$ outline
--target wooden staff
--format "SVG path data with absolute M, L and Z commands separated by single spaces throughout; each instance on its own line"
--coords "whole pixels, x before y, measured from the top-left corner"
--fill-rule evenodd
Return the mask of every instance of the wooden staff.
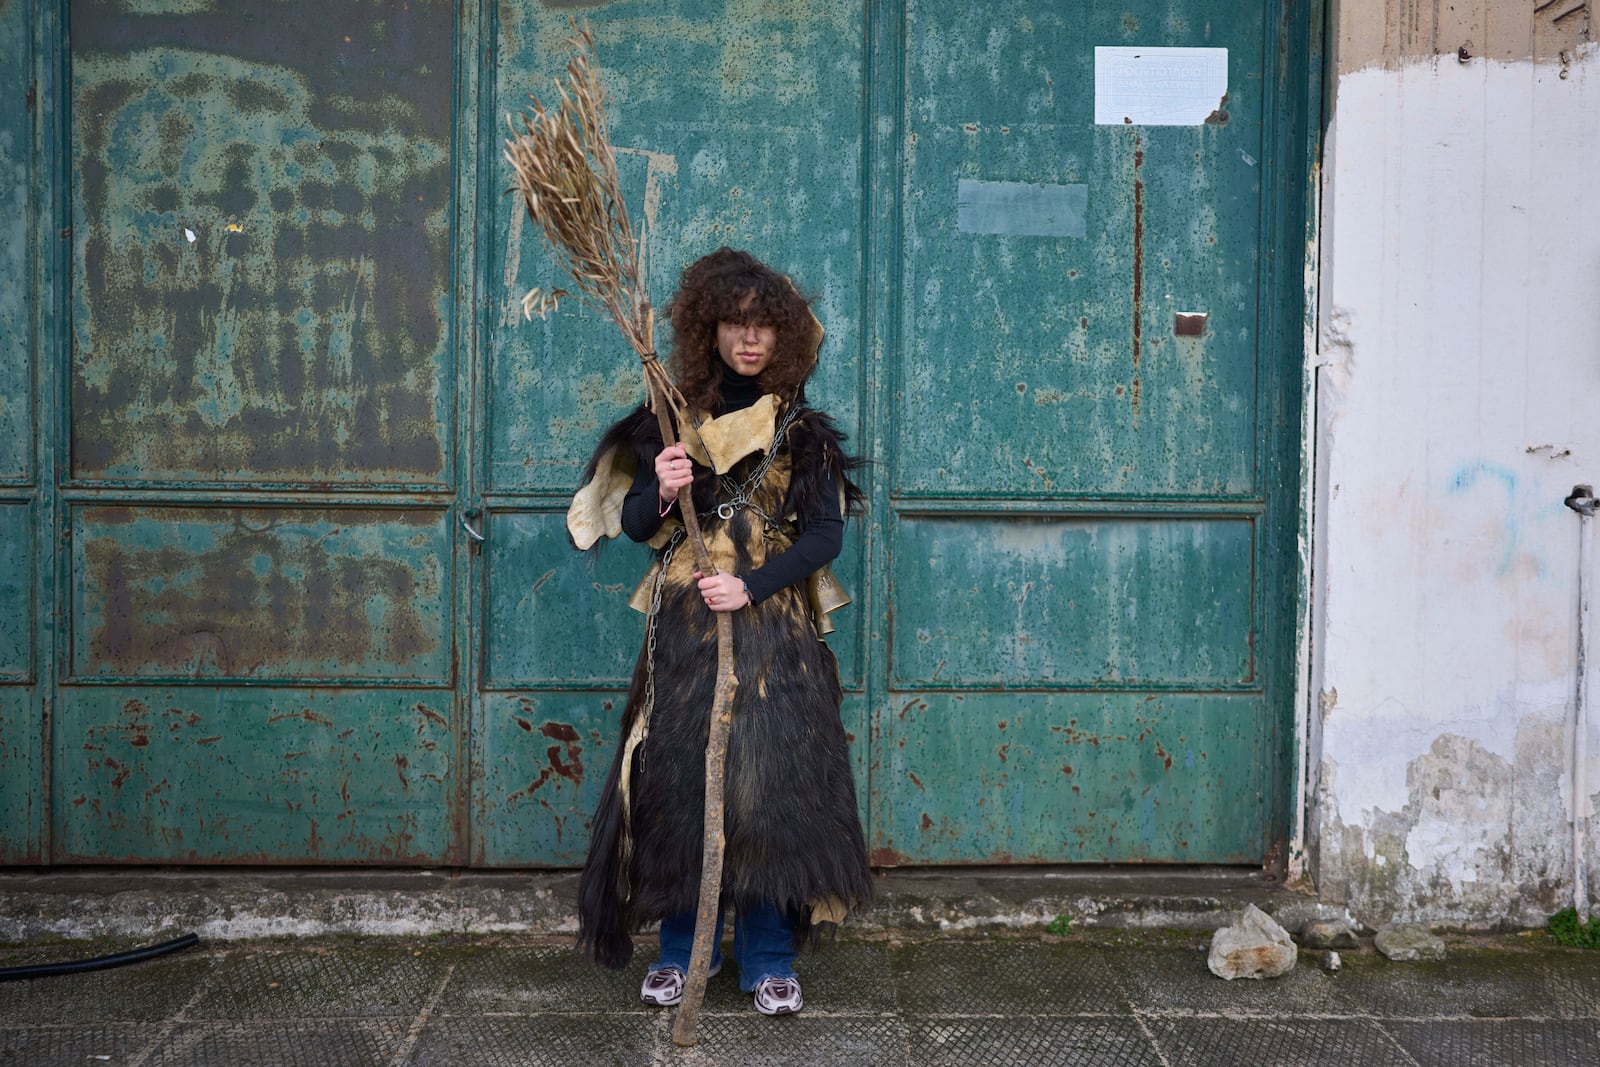
M 573 30 L 566 82 L 558 78 L 559 108 L 551 112 L 531 95 L 532 114 L 522 115 L 523 132 L 513 129 L 504 151 L 529 218 L 537 223 L 556 263 L 574 280 L 580 300 L 611 317 L 640 358 L 651 406 L 657 416 L 664 447 L 678 443 L 672 416 L 683 417 L 685 401 L 657 360 L 654 345 L 654 315 L 640 271 L 641 245 L 632 234 L 605 118 L 606 93 L 598 75 L 592 35 L 569 18 Z M 684 995 L 674 1023 L 673 1042 L 679 1046 L 693 1046 L 709 971 L 720 896 L 724 849 L 724 770 L 736 681 L 731 613 L 717 612 L 717 670 L 705 762 L 706 783 L 702 872 L 695 933 Z M 706 548 L 688 485 L 678 489 L 678 504 L 699 571 L 706 576 L 717 573 Z M 521 299 L 525 318 L 555 310 L 567 290 L 533 288 Z

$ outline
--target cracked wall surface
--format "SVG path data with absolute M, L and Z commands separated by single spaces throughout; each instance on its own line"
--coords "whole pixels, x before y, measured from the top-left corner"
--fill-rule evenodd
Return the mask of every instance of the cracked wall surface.
M 1545 23 L 1572 3 L 1534 13 L 1531 5 L 1341 4 L 1335 14 L 1336 71 L 1325 159 L 1316 391 L 1315 632 L 1312 662 L 1308 844 L 1318 891 L 1372 923 L 1398 918 L 1473 926 L 1535 925 L 1571 899 L 1570 705 L 1575 683 L 1579 520 L 1562 502 L 1575 483 L 1600 483 L 1600 246 L 1586 189 L 1600 165 L 1600 64 L 1585 10 L 1554 27 Z M 1585 812 L 1600 789 L 1600 742 L 1591 717 Z M 1591 898 L 1600 838 L 1590 826 Z

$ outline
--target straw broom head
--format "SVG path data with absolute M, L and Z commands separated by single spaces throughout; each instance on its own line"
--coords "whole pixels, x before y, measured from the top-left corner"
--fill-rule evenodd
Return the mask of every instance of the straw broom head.
M 640 249 L 633 235 L 619 181 L 615 153 L 609 139 L 605 111 L 607 95 L 597 70 L 593 38 L 588 28 L 571 21 L 573 34 L 566 42 L 573 54 L 557 84 L 559 103 L 552 111 L 530 94 L 531 111 L 521 114 L 522 132 L 508 119 L 512 132 L 503 151 L 513 171 L 514 188 L 533 222 L 537 223 L 558 266 L 573 279 L 580 299 L 611 317 L 641 356 L 653 351 L 648 294 L 641 288 L 639 267 Z M 533 288 L 523 298 L 524 317 L 545 316 L 569 291 Z

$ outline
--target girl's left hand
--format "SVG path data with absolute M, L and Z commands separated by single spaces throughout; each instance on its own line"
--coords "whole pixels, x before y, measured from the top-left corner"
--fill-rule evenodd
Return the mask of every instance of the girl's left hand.
M 710 576 L 704 576 L 698 571 L 694 572 L 703 599 L 710 609 L 717 612 L 729 612 L 738 610 L 748 605 L 750 600 L 743 581 L 736 575 L 722 571 Z

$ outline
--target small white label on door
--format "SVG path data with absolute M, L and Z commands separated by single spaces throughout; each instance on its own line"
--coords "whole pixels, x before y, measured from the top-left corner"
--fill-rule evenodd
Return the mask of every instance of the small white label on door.
M 1224 113 L 1227 84 L 1227 48 L 1152 47 L 1095 47 L 1095 124 L 1172 125 L 1199 125 Z

